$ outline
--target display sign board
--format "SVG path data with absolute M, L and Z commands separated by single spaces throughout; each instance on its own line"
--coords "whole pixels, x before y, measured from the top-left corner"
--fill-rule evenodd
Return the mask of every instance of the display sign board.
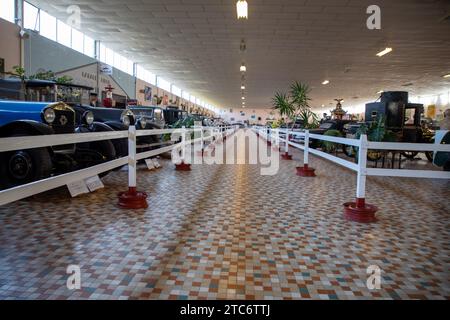
M 71 195 L 71 197 L 76 197 L 83 194 L 89 193 L 89 189 L 84 180 L 80 180 L 82 181 L 78 181 L 67 184 L 67 187 Z
M 145 160 L 148 170 L 154 170 L 155 168 L 154 164 L 152 159 L 147 159 Z
M 90 192 L 93 192 L 99 189 L 105 188 L 104 187 L 104 185 L 100 179 L 98 175 L 95 176 L 87 179 L 86 178 L 85 182 Z

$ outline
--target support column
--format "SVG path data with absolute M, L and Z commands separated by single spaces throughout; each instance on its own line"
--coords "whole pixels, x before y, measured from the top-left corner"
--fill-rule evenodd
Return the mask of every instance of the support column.
M 185 126 L 182 127 L 181 138 L 182 138 L 181 145 L 181 161 L 180 163 L 175 165 L 177 171 L 191 171 L 191 165 L 185 162 L 186 136 L 186 130 Z

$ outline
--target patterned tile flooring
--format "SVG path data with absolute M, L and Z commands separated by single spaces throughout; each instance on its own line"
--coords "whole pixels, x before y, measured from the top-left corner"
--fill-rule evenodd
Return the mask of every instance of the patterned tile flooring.
M 104 178 L 105 189 L 71 200 L 66 190 L 61 188 L 0 208 L 0 299 L 311 299 L 450 299 L 450 251 L 450 181 L 391 178 L 368 178 L 367 202 L 379 205 L 378 223 L 368 225 L 349 222 L 342 218 L 342 203 L 353 200 L 356 182 L 355 174 L 330 162 L 313 157 L 310 163 L 318 172 L 317 178 L 302 178 L 295 175 L 295 167 L 303 156 L 300 152 L 294 152 L 294 161 L 282 161 L 277 176 L 261 176 L 258 165 L 194 165 L 192 172 L 176 172 L 171 161 L 163 161 L 163 168 L 152 172 L 139 168 L 138 186 L 149 193 L 149 209 L 130 211 L 116 208 L 116 193 L 126 189 L 127 171 L 117 171 Z M 382 269 L 381 290 L 369 290 L 366 285 L 367 275 L 366 270 L 369 265 L 377 265 Z M 81 267 L 81 290 L 68 291 L 66 269 L 71 263 Z

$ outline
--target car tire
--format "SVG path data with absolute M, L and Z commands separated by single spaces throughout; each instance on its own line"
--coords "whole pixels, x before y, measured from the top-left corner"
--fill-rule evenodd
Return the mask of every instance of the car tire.
M 0 189 L 6 189 L 44 179 L 50 177 L 53 165 L 51 156 L 49 150 L 46 148 L 37 148 L 33 149 L 21 150 L 10 152 L 6 152 L 0 153 L 0 175 L 2 178 L 0 184 Z M 22 167 L 22 171 L 21 174 L 14 173 L 13 167 L 17 168 L 18 166 Z M 17 167 L 12 163 L 12 161 L 18 161 Z

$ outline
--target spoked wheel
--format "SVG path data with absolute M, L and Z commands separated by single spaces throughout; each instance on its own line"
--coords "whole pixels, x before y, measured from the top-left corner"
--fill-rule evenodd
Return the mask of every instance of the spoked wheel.
M 405 152 L 401 152 L 401 155 L 408 159 L 412 160 L 413 159 L 417 156 L 419 152 L 411 151 L 403 151 Z

